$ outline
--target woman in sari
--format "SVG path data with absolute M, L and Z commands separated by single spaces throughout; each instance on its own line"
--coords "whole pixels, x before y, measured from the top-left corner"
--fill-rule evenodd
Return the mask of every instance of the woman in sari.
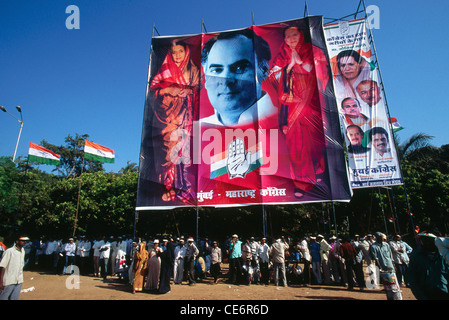
M 324 154 L 324 135 L 318 84 L 323 91 L 328 81 L 327 62 L 325 56 L 320 49 L 305 41 L 302 32 L 295 26 L 289 26 L 284 31 L 284 41 L 281 46 L 279 53 L 273 62 L 270 74 L 270 78 L 277 88 L 280 106 L 279 117 L 279 124 L 281 131 L 285 136 L 290 160 L 290 172 L 295 188 L 294 193 L 295 197 L 300 198 L 314 187 L 317 182 L 321 181 L 320 175 L 325 171 Z
M 141 242 L 134 256 L 133 263 L 133 267 L 134 279 L 132 284 L 133 286 L 133 293 L 137 292 L 141 292 L 143 289 L 144 281 L 147 270 L 147 265 L 149 254 L 145 248 L 146 244 L 145 242 Z
M 145 287 L 146 290 L 157 290 L 158 288 L 161 265 L 160 255 L 163 251 L 159 246 L 159 240 L 154 240 L 153 248 L 150 249 L 148 259 L 148 263 L 147 281 Z
M 183 41 L 174 41 L 159 71 L 153 79 L 150 86 L 154 105 L 153 129 L 154 155 L 155 165 L 158 182 L 166 187 L 162 197 L 163 201 L 172 201 L 178 198 L 183 201 L 192 200 L 191 189 L 191 184 L 187 176 L 190 163 L 190 138 L 192 129 L 194 104 L 197 104 L 200 80 L 199 68 L 191 60 L 189 47 Z

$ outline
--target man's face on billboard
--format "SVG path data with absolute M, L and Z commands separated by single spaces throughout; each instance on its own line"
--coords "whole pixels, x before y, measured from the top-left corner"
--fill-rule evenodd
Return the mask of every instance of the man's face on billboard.
M 380 90 L 378 86 L 374 83 L 372 82 L 368 82 L 370 83 L 360 83 L 357 87 L 357 91 L 359 94 L 362 100 L 370 106 L 376 105 L 380 100 Z
M 345 114 L 346 115 L 351 118 L 358 118 L 360 115 L 360 107 L 357 102 L 353 99 L 348 99 L 343 102 L 342 107 Z
M 239 115 L 256 101 L 257 97 L 255 74 L 255 67 L 253 45 L 252 40 L 238 34 L 235 38 L 218 40 L 213 45 L 208 55 L 207 61 L 204 65 L 205 81 L 205 86 L 210 101 L 212 105 L 217 111 L 222 116 L 227 113 Z
M 377 151 L 378 152 L 382 154 L 388 151 L 388 140 L 385 134 L 379 133 L 377 133 L 372 136 L 372 144 L 373 146 Z
M 347 135 L 351 145 L 356 146 L 361 146 L 363 136 L 359 129 L 355 127 L 351 127 L 347 129 Z

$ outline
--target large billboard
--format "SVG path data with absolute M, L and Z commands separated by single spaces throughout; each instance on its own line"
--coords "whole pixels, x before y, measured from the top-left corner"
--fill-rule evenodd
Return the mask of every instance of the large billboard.
M 374 62 L 373 51 L 369 43 L 365 18 L 351 21 L 343 21 L 325 25 L 324 29 L 329 56 L 331 62 L 335 94 L 347 148 L 351 188 L 357 188 L 398 185 L 403 184 L 387 108 L 379 79 L 379 71 Z
M 137 202 L 137 210 L 165 209 L 187 206 L 238 206 L 258 204 L 276 204 L 333 201 L 349 201 L 352 193 L 349 183 L 344 154 L 344 141 L 341 136 L 338 106 L 333 93 L 332 73 L 323 31 L 322 17 L 307 18 L 214 33 L 178 36 L 160 36 L 152 38 L 152 43 L 142 135 Z

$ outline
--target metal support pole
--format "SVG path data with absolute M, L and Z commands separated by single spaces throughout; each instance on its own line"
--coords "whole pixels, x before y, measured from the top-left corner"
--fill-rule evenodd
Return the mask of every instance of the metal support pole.
M 198 225 L 199 215 L 199 208 L 197 205 L 196 210 L 196 240 L 197 244 L 199 240 L 199 229 Z
M 385 234 L 388 235 L 388 229 L 386 221 L 384 209 L 383 205 L 382 196 L 380 192 L 380 188 L 378 188 L 378 193 L 380 201 L 381 208 L 384 222 L 385 230 Z
M 334 220 L 335 234 L 338 239 L 338 230 L 337 226 L 336 215 L 335 210 L 334 203 L 332 200 L 332 207 Z
M 20 127 L 19 134 L 17 139 L 14 153 L 13 158 L 12 162 L 13 161 L 14 163 L 16 155 L 19 142 L 20 139 L 23 126 L 23 121 L 20 121 Z
M 82 163 L 81 172 L 79 178 L 79 186 L 77 202 L 76 213 L 75 217 L 74 226 L 72 237 L 76 236 L 75 235 L 77 223 L 78 217 L 79 207 L 80 197 L 80 193 L 82 180 L 82 176 L 84 164 L 84 156 L 83 154 L 83 159 Z

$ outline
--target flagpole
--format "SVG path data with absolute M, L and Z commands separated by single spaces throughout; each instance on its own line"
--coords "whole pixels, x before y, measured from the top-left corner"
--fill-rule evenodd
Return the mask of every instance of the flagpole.
M 79 187 L 77 200 L 76 217 L 75 215 L 74 227 L 72 237 L 76 236 L 75 235 L 76 228 L 78 217 L 79 205 L 80 199 L 81 181 L 83 171 L 84 163 L 84 153 L 83 155 L 83 159 L 82 164 L 81 171 L 79 179 Z
M 385 229 L 385 233 L 388 237 L 388 229 L 385 216 L 384 208 L 383 204 L 382 197 L 380 190 L 380 187 L 378 187 L 378 193 L 380 201 L 381 208 L 384 222 Z
M 199 208 L 200 207 L 196 206 L 196 241 L 198 244 L 199 238 L 199 228 L 198 224 L 199 216 Z
M 332 201 L 332 208 L 334 221 L 335 233 L 336 237 L 338 237 L 337 223 L 335 209 L 334 205 L 334 201 Z

